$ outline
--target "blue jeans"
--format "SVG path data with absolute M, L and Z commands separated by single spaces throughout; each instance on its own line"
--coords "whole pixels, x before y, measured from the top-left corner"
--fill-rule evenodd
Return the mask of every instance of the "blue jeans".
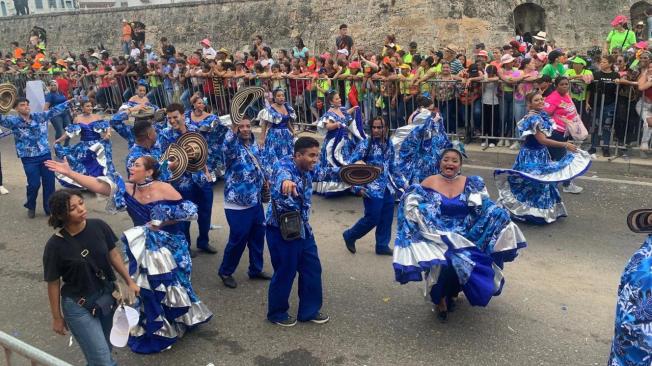
M 514 127 L 514 101 L 512 92 L 503 92 L 503 103 L 501 107 L 502 123 L 501 129 L 502 137 L 514 137 L 513 125 Z
M 514 121 L 518 122 L 519 121 L 525 116 L 527 112 L 526 103 L 525 99 L 521 100 L 515 100 L 514 103 Z
M 23 206 L 29 210 L 35 210 L 36 206 L 36 201 L 41 184 L 43 184 L 43 207 L 46 214 L 49 215 L 50 211 L 48 205 L 48 201 L 55 189 L 55 180 L 54 173 L 48 169 L 44 164 L 44 162 L 51 159 L 51 155 L 49 152 L 41 156 L 21 158 L 25 174 L 27 178 L 27 186 L 26 191 L 27 201 Z
M 274 269 L 274 273 L 269 286 L 268 297 L 268 310 L 267 317 L 271 322 L 288 320 L 289 299 L 295 276 L 299 273 L 298 291 L 299 301 L 297 320 L 302 321 L 308 321 L 317 317 L 322 305 L 322 291 L 321 274 L 322 270 L 314 237 L 310 235 L 303 239 L 288 241 L 283 240 L 279 228 L 274 226 L 266 226 L 266 236 L 272 264 Z
M 230 229 L 228 242 L 225 249 L 222 263 L 217 274 L 228 276 L 232 275 L 236 269 L 238 265 L 245 248 L 248 247 L 249 251 L 249 264 L 248 275 L 252 277 L 260 273 L 263 268 L 263 259 L 265 228 L 264 223 L 265 218 L 262 204 L 255 205 L 257 206 L 242 210 L 225 209 L 226 218 Z
M 130 55 L 130 41 L 122 41 L 121 43 L 123 54 L 124 55 Z
M 615 103 L 607 104 L 602 107 L 595 108 L 593 112 L 595 117 L 594 123 L 595 123 L 591 138 L 591 148 L 596 148 L 599 144 L 599 137 L 600 119 L 602 119 L 602 125 L 601 127 L 603 148 L 607 149 L 610 142 L 612 126 L 613 126 L 615 107 Z
M 189 200 L 198 206 L 198 217 L 197 222 L 199 231 L 199 235 L 196 242 L 197 248 L 206 248 L 209 243 L 209 234 L 211 220 L 213 199 L 213 194 L 212 185 L 209 183 L 205 183 L 200 186 L 193 184 L 189 190 L 180 190 L 179 192 L 185 200 Z M 184 230 L 184 234 L 190 248 L 191 245 L 190 234 L 190 221 L 185 221 L 181 224 Z
M 192 90 L 190 89 L 185 89 L 182 94 L 180 99 L 184 106 L 185 111 L 186 110 L 188 110 L 192 109 L 192 106 L 190 102 L 190 97 L 192 93 Z
M 391 235 L 391 230 L 394 212 L 394 196 L 386 187 L 383 198 L 373 198 L 365 197 L 363 201 L 364 203 L 364 216 L 352 227 L 343 233 L 345 240 L 350 240 L 355 241 L 363 237 L 375 227 L 376 251 L 380 251 L 388 249 Z
M 117 365 L 111 355 L 111 345 L 109 339 L 112 326 L 113 313 L 100 317 L 93 317 L 88 310 L 77 304 L 74 299 L 67 297 L 62 297 L 61 307 L 65 322 L 81 349 L 86 359 L 88 366 L 113 366 Z
M 55 130 L 55 139 L 60 138 L 63 134 L 67 126 L 72 123 L 70 113 L 66 111 L 56 116 L 51 118 L 50 121 L 52 125 Z M 66 140 L 63 146 L 68 146 L 70 140 Z

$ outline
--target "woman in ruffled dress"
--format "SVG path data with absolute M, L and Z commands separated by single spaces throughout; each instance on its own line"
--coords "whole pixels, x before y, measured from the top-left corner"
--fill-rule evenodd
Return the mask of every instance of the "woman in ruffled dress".
M 272 90 L 272 103 L 268 106 L 260 111 L 258 118 L 261 122 L 262 129 L 260 142 L 262 151 L 262 159 L 266 173 L 269 176 L 275 163 L 285 157 L 293 155 L 294 143 L 294 129 L 292 124 L 297 118 L 295 111 L 285 99 L 285 90 L 279 88 Z
M 326 100 L 329 108 L 320 119 L 317 126 L 321 132 L 325 132 L 325 136 L 321 151 L 319 164 L 321 168 L 325 169 L 329 167 L 340 167 L 346 165 L 347 158 L 355 148 L 357 143 L 366 137 L 363 128 L 361 118 L 353 118 L 352 113 L 358 114 L 358 105 L 346 110 L 342 105 L 342 99 L 336 91 L 330 90 L 326 95 Z M 333 177 L 333 180 L 314 183 L 314 193 L 321 194 L 327 196 L 337 196 L 349 190 L 350 186 L 337 178 Z
M 110 139 L 111 134 L 109 122 L 98 115 L 93 113 L 93 102 L 86 100 L 81 103 L 82 110 L 81 114 L 77 115 L 72 124 L 65 127 L 65 132 L 59 139 L 55 140 L 54 150 L 57 158 L 61 159 L 65 156 L 68 160 L 69 165 L 76 172 L 94 177 L 104 176 L 108 175 L 110 171 L 115 170 L 112 159 L 112 147 Z M 57 174 L 56 176 L 62 186 L 72 188 L 80 188 L 82 187 L 67 177 Z M 79 136 L 81 140 L 77 143 L 66 147 L 63 142 L 75 136 Z
M 509 213 L 491 200 L 481 176 L 461 176 L 462 154 L 456 149 L 445 149 L 442 154 L 439 174 L 429 176 L 419 184 L 412 185 L 404 194 L 398 210 L 397 236 L 395 241 L 393 265 L 396 280 L 403 284 L 412 281 L 423 281 L 421 273 L 425 272 L 427 294 L 435 307 L 438 319 L 443 323 L 447 320 L 449 311 L 453 311 L 459 292 L 463 293 L 472 306 L 486 306 L 493 296 L 499 296 L 504 284 L 503 264 L 515 260 L 518 250 L 526 246 L 525 238 L 519 228 L 510 220 Z
M 499 194 L 499 203 L 509 211 L 514 219 L 535 224 L 548 224 L 554 222 L 559 218 L 567 216 L 567 211 L 562 201 L 558 187 L 559 183 L 567 182 L 585 173 L 591 164 L 589 153 L 580 150 L 571 142 L 556 141 L 550 138 L 553 132 L 553 122 L 549 115 L 544 111 L 545 103 L 543 96 L 536 90 L 526 95 L 529 112 L 517 125 L 518 132 L 523 141 L 522 146 L 512 169 L 497 169 L 494 174 Z M 549 152 L 549 147 L 564 149 L 568 151 L 559 161 L 553 161 Z
M 157 180 L 158 162 L 150 156 L 141 156 L 130 168 L 130 178 L 126 183 L 116 171 L 98 178 L 74 172 L 66 161 L 58 162 L 50 160 L 45 163 L 50 170 L 68 177 L 89 190 L 109 197 L 107 210 L 113 213 L 126 210 L 135 226 L 124 232 L 122 239 L 129 262 L 129 274 L 140 288 L 141 310 L 140 324 L 131 332 L 128 344 L 133 351 L 139 353 L 154 353 L 162 351 L 174 344 L 186 331 L 210 320 L 213 314 L 198 297 L 193 290 L 191 283 L 191 263 L 188 244 L 183 234 L 181 221 L 196 220 L 198 208 L 191 202 L 182 199 L 181 195 L 169 184 Z

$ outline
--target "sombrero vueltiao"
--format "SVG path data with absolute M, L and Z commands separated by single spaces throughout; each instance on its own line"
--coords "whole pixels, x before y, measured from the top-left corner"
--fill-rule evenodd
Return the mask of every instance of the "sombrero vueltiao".
M 652 233 L 652 222 L 649 217 L 652 217 L 652 209 L 638 209 L 640 210 L 635 210 L 629 213 L 627 219 L 627 224 L 631 231 L 638 233 Z
M 202 170 L 206 165 L 208 154 L 208 146 L 206 141 L 200 133 L 196 132 L 188 132 L 179 137 L 176 143 L 185 151 L 188 157 L 188 164 L 186 169 L 191 172 L 197 172 Z
M 231 106 L 231 112 L 230 114 L 232 123 L 238 125 L 243 118 L 245 114 L 246 109 L 254 102 L 264 96 L 265 90 L 261 87 L 247 87 L 241 89 L 236 93 L 232 99 Z
M 362 164 L 353 164 L 342 167 L 339 174 L 341 179 L 346 183 L 352 185 L 364 185 L 369 183 L 377 179 L 381 172 L 381 168 L 372 165 Z
M 162 161 L 176 162 L 176 167 L 170 169 L 171 174 L 170 181 L 173 181 L 179 178 L 186 171 L 188 164 L 188 156 L 186 152 L 177 143 L 173 143 L 169 145 L 162 157 Z

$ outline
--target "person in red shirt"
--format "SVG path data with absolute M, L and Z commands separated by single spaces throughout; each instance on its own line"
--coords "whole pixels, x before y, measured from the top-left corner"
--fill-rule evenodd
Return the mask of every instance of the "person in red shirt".
M 56 82 L 58 86 L 58 90 L 68 99 L 70 99 L 70 84 L 68 80 L 66 79 L 62 73 L 56 72 L 54 75 L 54 79 Z

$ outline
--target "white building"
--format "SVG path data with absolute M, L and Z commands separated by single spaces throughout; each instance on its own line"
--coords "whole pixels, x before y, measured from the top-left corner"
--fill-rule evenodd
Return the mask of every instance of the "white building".
M 0 16 L 4 17 L 9 16 L 13 16 L 17 14 L 16 7 L 22 1 L 26 1 L 27 3 L 29 14 L 42 14 L 56 12 L 70 11 L 76 9 L 76 0 L 0 0 Z

